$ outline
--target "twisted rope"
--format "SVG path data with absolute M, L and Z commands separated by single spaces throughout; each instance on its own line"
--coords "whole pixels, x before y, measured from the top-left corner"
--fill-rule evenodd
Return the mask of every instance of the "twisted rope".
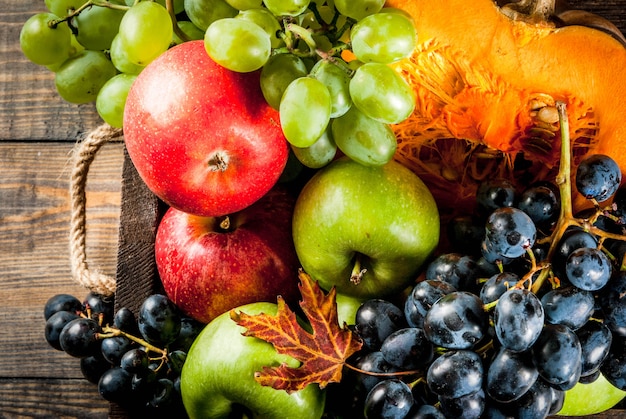
M 122 136 L 122 130 L 111 126 L 107 124 L 103 124 L 90 132 L 84 139 L 76 145 L 73 151 L 73 162 L 70 180 L 70 202 L 71 208 L 70 231 L 70 257 L 72 277 L 77 282 L 92 292 L 106 296 L 110 296 L 114 294 L 116 287 L 116 278 L 89 269 L 86 254 L 86 196 L 85 189 L 89 168 L 101 146 L 113 140 Z

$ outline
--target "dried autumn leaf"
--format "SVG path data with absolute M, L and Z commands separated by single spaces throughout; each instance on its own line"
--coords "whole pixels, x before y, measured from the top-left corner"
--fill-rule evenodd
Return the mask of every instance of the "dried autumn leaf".
M 289 355 L 302 363 L 297 369 L 284 364 L 278 367 L 265 367 L 255 374 L 257 381 L 263 385 L 292 392 L 302 389 L 312 383 L 318 383 L 322 389 L 329 383 L 341 381 L 343 366 L 348 358 L 362 347 L 362 340 L 346 327 L 339 327 L 334 287 L 327 295 L 322 291 L 318 283 L 312 280 L 309 275 L 301 271 L 299 275 L 300 282 L 299 286 L 302 297 L 300 305 L 311 326 L 311 333 L 301 326 L 295 314 L 286 304 L 282 298 L 278 297 L 278 309 L 275 316 L 265 314 L 249 315 L 242 312 L 231 311 L 231 318 L 246 330 L 243 335 L 256 337 L 272 343 L 279 353 Z

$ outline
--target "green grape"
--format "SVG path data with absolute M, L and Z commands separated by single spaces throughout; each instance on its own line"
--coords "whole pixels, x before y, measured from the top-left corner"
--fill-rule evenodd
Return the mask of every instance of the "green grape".
M 394 124 L 401 122 L 410 116 L 415 106 L 415 95 L 412 89 L 397 72 L 385 64 L 375 63 L 365 63 L 357 69 L 350 83 L 349 89 L 352 100 L 355 106 L 368 116 L 383 123 Z
M 76 36 L 78 41 L 87 49 L 94 50 L 105 50 L 110 48 L 112 40 L 118 33 L 120 23 L 126 11 L 105 7 L 92 6 L 82 11 L 73 21 L 78 32 Z
M 241 11 L 249 9 L 259 8 L 262 7 L 262 0 L 226 0 L 227 3 L 234 8 L 239 10 Z
M 57 16 L 63 17 L 67 16 L 70 12 L 79 8 L 84 4 L 86 0 L 45 0 L 46 7 L 49 11 Z
M 269 35 L 257 24 L 247 20 L 232 18 L 225 18 L 213 22 L 207 30 L 204 39 L 205 48 L 210 57 L 217 63 L 230 70 L 240 72 L 249 72 L 259 69 L 268 61 L 271 51 L 271 43 Z
M 301 14 L 306 10 L 310 3 L 310 0 L 263 0 L 263 4 L 276 16 L 297 16 Z
M 184 0 L 185 11 L 191 22 L 203 31 L 206 31 L 211 24 L 219 19 L 235 17 L 239 11 L 230 5 L 224 0 Z
M 126 51 L 127 58 L 135 64 L 145 66 L 165 51 L 167 50 L 172 40 L 173 32 L 172 22 L 169 13 L 164 7 L 157 3 L 152 1 L 141 1 L 129 9 L 123 17 L 119 26 L 119 34 L 121 44 Z
M 138 65 L 131 62 L 128 58 L 124 46 L 121 41 L 121 37 L 118 35 L 113 38 L 109 52 L 109 54 L 112 62 L 118 71 L 122 73 L 133 74 L 138 74 L 146 67 L 144 66 Z
M 311 146 L 325 131 L 330 121 L 331 101 L 330 92 L 322 82 L 310 77 L 301 77 L 290 83 L 283 95 L 279 108 L 280 121 L 283 132 L 290 144 L 302 148 Z
M 307 75 L 309 71 L 302 59 L 290 53 L 284 53 L 271 56 L 267 63 L 263 66 L 260 76 L 260 86 L 265 99 L 270 106 L 278 111 L 281 99 L 285 90 L 290 83 L 296 79 Z
M 291 145 L 291 149 L 296 157 L 304 166 L 315 169 L 323 167 L 330 163 L 335 158 L 337 151 L 337 147 L 332 137 L 331 129 L 329 125 L 320 138 L 315 141 L 311 146 L 305 148 L 301 148 Z
M 20 46 L 25 56 L 32 62 L 39 65 L 50 65 L 62 62 L 70 56 L 71 46 L 71 32 L 68 26 L 65 22 L 59 24 L 53 27 L 50 26 L 50 22 L 57 20 L 59 17 L 51 13 L 39 13 L 30 17 L 23 25 L 20 34 Z
M 135 75 L 121 73 L 111 78 L 103 85 L 98 94 L 96 100 L 96 109 L 98 113 L 105 122 L 114 127 L 122 128 L 123 124 L 123 118 L 124 108 L 129 89 L 137 76 Z
M 341 14 L 356 20 L 360 20 L 369 15 L 377 13 L 381 10 L 386 0 L 335 0 L 335 7 Z
M 75 56 L 68 59 L 55 74 L 55 83 L 57 90 L 63 99 L 72 103 L 87 103 L 95 100 L 99 91 L 104 84 L 117 73 L 116 69 L 112 63 L 103 52 L 99 51 L 85 50 Z
M 186 35 L 189 40 L 201 40 L 204 38 L 205 32 L 201 30 L 190 21 L 184 21 L 178 20 L 177 24 L 181 31 Z M 184 42 L 174 31 L 173 38 L 173 43 L 178 45 Z
M 356 107 L 352 107 L 347 113 L 340 117 L 333 120 L 331 126 L 333 138 L 338 148 L 347 156 L 363 165 L 370 166 L 378 166 L 383 165 L 390 161 L 393 157 L 397 147 L 396 137 L 392 129 L 386 124 L 377 121 L 369 117 L 360 111 Z
M 347 67 L 346 63 L 339 59 L 334 59 L 337 63 L 326 60 L 319 60 L 311 71 L 311 75 L 322 82 L 329 90 L 332 99 L 331 118 L 335 118 L 345 114 L 352 105 L 352 102 L 349 90 L 349 86 L 351 78 L 347 71 Z
M 72 33 L 71 38 L 71 43 L 70 50 L 68 58 L 72 57 L 76 55 L 85 49 L 76 39 L 76 38 Z M 62 66 L 65 60 L 49 65 L 45 65 L 50 71 L 55 72 Z
M 404 10 L 399 8 L 393 7 L 384 7 L 378 12 L 381 13 L 397 13 L 402 15 L 406 17 L 413 22 L 413 18 L 411 14 Z
M 235 18 L 247 20 L 257 24 L 267 32 L 270 37 L 271 45 L 272 49 L 281 47 L 285 43 L 279 35 L 279 32 L 283 29 L 275 16 L 265 8 L 253 8 L 240 11 Z
M 178 14 L 184 11 L 184 0 L 173 0 L 173 4 L 174 14 Z M 133 6 L 136 1 L 137 0 L 125 0 L 122 2 L 128 6 Z M 154 0 L 158 3 L 164 7 L 168 7 L 166 5 L 166 0 Z M 119 1 L 123 1 L 121 0 L 116 0 Z
M 378 13 L 364 18 L 353 26 L 350 33 L 352 50 L 359 61 L 366 62 L 391 63 L 410 56 L 415 48 L 417 40 L 416 30 L 410 19 L 399 13 Z

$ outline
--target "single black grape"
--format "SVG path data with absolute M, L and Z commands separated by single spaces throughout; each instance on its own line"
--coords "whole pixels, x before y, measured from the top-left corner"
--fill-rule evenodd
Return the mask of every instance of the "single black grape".
M 517 274 L 510 272 L 500 272 L 502 273 L 497 273 L 491 276 L 485 281 L 480 290 L 479 295 L 484 304 L 488 304 L 497 300 L 507 291 L 519 282 L 519 277 Z
M 104 373 L 112 367 L 110 363 L 99 355 L 85 357 L 80 359 L 80 367 L 83 377 L 93 384 L 98 384 L 101 377 Z
M 595 299 L 593 293 L 581 289 L 570 285 L 553 289 L 545 293 L 541 298 L 541 302 L 544 308 L 546 322 L 553 324 L 561 324 L 566 326 L 573 330 L 580 328 L 588 322 L 595 310 Z
M 151 399 L 148 401 L 148 405 L 153 408 L 159 408 L 168 407 L 176 403 L 178 395 L 174 387 L 173 381 L 167 378 L 161 378 L 156 382 Z
M 167 296 L 160 294 L 153 294 L 145 299 L 140 308 L 138 316 L 138 322 L 139 330 L 144 339 L 150 343 L 157 345 L 164 346 L 169 344 L 177 338 L 181 329 L 181 316 L 177 308 L 174 304 Z
M 135 336 L 139 336 L 139 331 L 136 318 L 134 314 L 130 309 L 126 307 L 122 307 L 115 313 L 113 321 L 113 326 L 125 332 Z
M 48 299 L 44 307 L 44 316 L 46 321 L 54 314 L 60 311 L 65 311 L 75 313 L 81 312 L 83 309 L 83 304 L 77 298 L 72 295 L 66 294 L 57 294 Z
M 474 259 L 468 256 L 457 253 L 446 253 L 439 256 L 429 263 L 426 270 L 425 275 L 425 280 L 438 280 L 450 283 L 456 290 L 463 291 L 474 291 L 477 287 L 477 281 L 481 273 L 479 268 Z
M 554 189 L 544 184 L 533 185 L 523 191 L 518 203 L 517 207 L 526 213 L 532 220 L 538 228 L 547 231 L 558 219 L 560 212 L 560 201 Z
M 131 340 L 124 336 L 114 336 L 112 337 L 107 337 L 101 341 L 101 351 L 104 357 L 107 361 L 113 365 L 118 366 L 120 365 L 120 362 L 124 354 L 130 349 L 133 344 Z
M 397 379 L 387 379 L 375 385 L 367 395 L 364 406 L 364 414 L 367 419 L 391 419 L 402 418 L 408 414 L 414 403 L 413 396 L 410 389 L 407 384 Z
M 580 342 L 582 352 L 581 361 L 582 363 L 581 376 L 585 377 L 597 372 L 609 353 L 611 347 L 613 335 L 607 325 L 598 321 L 591 320 L 575 332 Z
M 192 318 L 188 317 L 182 317 L 181 322 L 181 329 L 178 336 L 174 342 L 169 347 L 174 348 L 187 352 L 191 346 L 195 339 L 205 326 L 206 325 Z
M 481 257 L 479 248 L 480 244 L 484 237 L 485 233 L 483 223 L 476 217 L 469 215 L 459 215 L 453 217 L 447 225 L 446 231 L 448 240 L 452 248 L 456 252 L 462 252 L 473 257 Z
M 109 297 L 90 292 L 87 295 L 83 301 L 83 305 L 86 311 L 91 311 L 91 318 L 98 320 L 101 316 L 101 325 L 107 325 L 112 324 L 114 316 L 114 297 Z
M 527 352 L 514 352 L 501 347 L 492 360 L 488 368 L 486 384 L 487 394 L 494 400 L 498 402 L 505 403 L 513 402 L 523 396 L 531 387 L 535 382 L 539 376 L 538 371 L 533 362 L 531 355 Z
M 149 358 L 148 354 L 144 349 L 140 348 L 133 348 L 124 353 L 120 361 L 120 366 L 124 369 L 133 374 L 142 374 L 147 372 L 149 364 Z
M 466 349 L 470 348 L 482 339 L 487 330 L 488 318 L 480 298 L 474 294 L 464 291 L 457 291 L 446 295 L 433 304 L 424 321 L 424 330 L 429 340 L 436 345 L 451 349 Z
M 499 342 L 507 349 L 518 352 L 524 351 L 530 348 L 535 342 L 542 331 L 545 316 L 541 302 L 537 296 L 529 290 L 513 288 L 505 292 L 499 299 L 494 311 L 495 332 Z
M 79 315 L 75 313 L 67 311 L 59 311 L 54 313 L 46 320 L 44 333 L 46 341 L 54 348 L 58 350 L 63 350 L 60 341 L 60 334 L 64 327 L 72 320 L 79 318 Z
M 484 371 L 482 361 L 479 355 L 475 352 L 468 350 L 452 350 L 445 353 L 433 361 L 428 369 L 426 378 L 429 387 L 435 394 L 451 399 L 453 399 L 477 392 L 482 388 Z
M 437 280 L 424 280 L 415 285 L 411 292 L 407 297 L 405 301 L 404 312 L 407 322 L 412 327 L 422 328 L 424 323 L 424 318 L 434 303 L 442 297 L 458 290 L 448 282 Z
M 524 419 L 528 419 L 547 418 L 552 407 L 553 397 L 553 392 L 551 387 L 542 380 L 538 379 L 523 396 L 514 403 L 511 403 L 510 409 L 506 411 L 515 418 Z
M 597 239 L 592 234 L 577 227 L 573 227 L 566 230 L 556 247 L 556 250 L 550 262 L 555 275 L 562 280 L 566 280 L 565 266 L 567 259 L 572 252 L 577 249 L 586 247 L 591 248 L 598 247 Z
M 485 408 L 485 393 L 483 389 L 480 389 L 473 393 L 456 398 L 439 397 L 440 408 L 444 415 L 448 419 L 477 419 L 481 418 Z
M 516 258 L 525 254 L 534 244 L 537 232 L 536 227 L 531 218 L 524 212 L 516 208 L 507 207 L 503 208 L 499 208 L 490 214 L 486 222 L 486 235 L 484 241 L 488 250 L 507 258 Z
M 132 375 L 127 371 L 119 367 L 112 367 L 112 368 L 103 373 L 98 384 L 98 390 L 101 396 L 106 400 L 124 405 L 129 403 L 132 399 Z
M 535 344 L 532 349 L 533 359 L 540 376 L 547 382 L 552 385 L 556 385 L 559 389 L 567 390 L 563 386 L 574 385 L 580 377 L 582 369 L 582 361 L 581 363 L 582 350 L 580 342 L 576 334 L 570 329 L 565 326 L 558 324 L 554 325 L 550 324 L 546 324 Z
M 371 299 L 364 302 L 357 310 L 355 317 L 355 328 L 356 332 L 363 340 L 365 346 L 371 350 L 378 350 L 385 339 L 393 332 L 407 326 L 403 311 L 390 302 L 380 299 Z
M 433 344 L 427 339 L 423 330 L 419 328 L 403 328 L 392 333 L 382 343 L 380 350 L 385 360 L 395 367 L 402 370 L 413 370 L 423 366 L 431 361 L 433 357 L 434 351 Z
M 594 199 L 600 202 L 608 200 L 618 189 L 622 180 L 621 170 L 617 164 L 611 157 L 601 154 L 594 154 L 581 161 L 576 171 L 575 182 L 577 190 L 585 197 L 589 199 Z
M 93 355 L 100 351 L 100 341 L 96 335 L 101 332 L 101 328 L 95 320 L 87 318 L 79 317 L 69 322 L 63 329 L 60 334 L 59 339 L 61 348 L 67 353 L 72 356 L 81 358 Z
M 476 200 L 478 205 L 485 213 L 489 213 L 498 208 L 511 207 L 515 205 L 516 199 L 516 191 L 514 185 L 508 180 L 499 178 L 484 181 L 479 184 L 476 194 Z
M 568 257 L 566 261 L 565 268 L 567 278 L 572 284 L 581 289 L 589 291 L 597 291 L 607 284 L 612 274 L 612 266 L 610 260 L 601 249 L 584 247 L 574 250 Z

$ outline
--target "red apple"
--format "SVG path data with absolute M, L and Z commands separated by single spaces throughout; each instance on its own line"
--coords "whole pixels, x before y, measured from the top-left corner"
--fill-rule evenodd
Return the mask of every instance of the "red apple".
M 297 271 L 299 266 L 291 234 L 291 222 L 295 199 L 282 189 L 274 188 L 258 201 L 241 211 L 230 215 L 217 217 L 203 217 L 189 214 L 173 208 L 168 209 L 159 225 L 155 243 L 155 254 L 158 271 L 167 296 L 188 315 L 206 324 L 218 315 L 237 306 L 254 302 L 276 302 L 277 296 L 282 295 L 288 303 L 295 303 L 299 296 Z
M 140 176 L 152 192 L 171 206 L 183 211 L 202 216 L 218 216 L 236 212 L 255 202 L 275 185 L 287 161 L 288 146 L 279 123 L 278 112 L 266 103 L 259 85 L 260 72 L 240 73 L 229 71 L 211 60 L 205 50 L 203 40 L 184 43 L 170 49 L 148 65 L 138 76 L 128 94 L 123 121 L 125 141 L 130 157 Z

